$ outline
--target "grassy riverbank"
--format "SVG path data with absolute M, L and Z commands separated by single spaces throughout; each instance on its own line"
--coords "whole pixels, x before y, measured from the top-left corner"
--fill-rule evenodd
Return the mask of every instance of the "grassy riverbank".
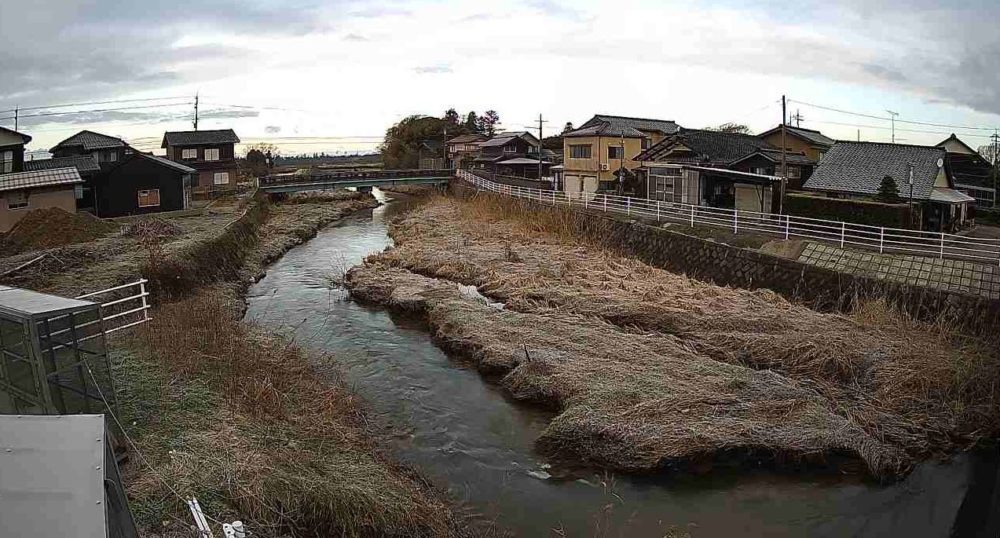
M 397 247 L 370 259 L 349 275 L 348 283 L 357 297 L 424 313 L 440 342 L 474 360 L 483 370 L 504 375 L 502 384 L 517 398 L 544 404 L 561 411 L 539 440 L 539 446 L 553 455 L 616 469 L 638 471 L 732 459 L 822 463 L 844 456 L 862 462 L 872 476 L 897 477 L 926 457 L 967 447 L 998 431 L 997 359 L 977 344 L 955 336 L 945 328 L 914 323 L 875 302 L 863 306 L 853 315 L 823 314 L 789 302 L 771 292 L 721 288 L 657 269 L 616 253 L 577 234 L 568 215 L 483 196 L 472 199 L 436 198 L 408 215 L 391 228 Z M 503 313 L 458 294 L 456 286 L 435 279 L 474 285 L 491 298 L 507 304 Z
M 95 240 L 48 250 L 44 263 L 10 275 L 6 282 L 72 296 L 147 276 L 156 298 L 152 322 L 110 341 L 122 421 L 155 472 L 132 450 L 122 473 L 142 536 L 191 536 L 189 510 L 177 496 L 197 496 L 208 515 L 220 520 L 244 519 L 256 536 L 451 536 L 464 534 L 444 496 L 423 482 L 421 478 L 384 455 L 357 399 L 341 380 L 335 357 L 311 357 L 291 344 L 241 320 L 244 304 L 241 295 L 251 280 L 260 276 L 266 265 L 331 222 L 378 203 L 368 195 L 333 193 L 316 197 L 294 197 L 281 204 L 223 200 L 198 216 L 158 217 L 156 227 L 172 233 L 154 238 L 110 233 Z M 0 267 L 14 267 L 41 254 L 28 252 L 0 261 Z

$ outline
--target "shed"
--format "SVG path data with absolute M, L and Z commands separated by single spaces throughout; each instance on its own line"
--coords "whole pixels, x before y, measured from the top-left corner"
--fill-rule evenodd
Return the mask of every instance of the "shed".
M 121 163 L 93 180 L 97 216 L 105 218 L 181 210 L 189 207 L 191 196 L 191 188 L 197 172 L 194 168 L 160 157 L 144 153 L 136 152 Z

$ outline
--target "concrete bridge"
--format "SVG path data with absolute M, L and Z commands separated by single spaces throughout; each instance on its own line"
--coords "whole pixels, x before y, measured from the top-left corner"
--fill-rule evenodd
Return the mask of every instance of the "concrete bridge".
M 374 187 L 387 187 L 407 185 L 445 184 L 454 177 L 454 171 L 450 169 L 433 169 L 429 170 L 361 170 L 327 171 L 303 175 L 295 174 L 281 174 L 260 178 L 259 191 L 271 194 L 289 193 L 351 187 L 362 189 Z

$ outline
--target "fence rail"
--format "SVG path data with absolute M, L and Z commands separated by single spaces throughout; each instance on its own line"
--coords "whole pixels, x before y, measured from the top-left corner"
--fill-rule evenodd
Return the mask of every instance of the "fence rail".
M 150 321 L 149 311 L 151 307 L 149 303 L 149 294 L 146 288 L 147 280 L 141 279 L 135 282 L 79 296 L 77 298 L 101 303 L 101 321 L 103 321 L 104 333 L 109 334 L 135 326 Z
M 1000 265 L 1000 240 L 968 237 L 943 233 L 899 229 L 784 215 L 710 207 L 614 195 L 582 192 L 576 193 L 537 189 L 497 183 L 463 170 L 457 170 L 457 177 L 481 190 L 546 204 L 566 206 L 645 218 L 661 222 L 709 226 L 726 229 L 735 234 L 744 233 L 762 234 L 785 239 L 809 239 L 833 243 L 843 248 L 852 247 L 886 253 L 891 253 L 963 260 Z

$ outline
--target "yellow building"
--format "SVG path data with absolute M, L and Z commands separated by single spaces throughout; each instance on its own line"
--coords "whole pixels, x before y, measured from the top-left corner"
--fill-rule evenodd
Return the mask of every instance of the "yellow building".
M 563 189 L 567 194 L 615 190 L 622 170 L 632 171 L 641 164 L 634 159 L 639 153 L 678 131 L 680 127 L 673 121 L 602 115 L 596 115 L 577 129 L 563 135 L 564 141 L 564 158 Z

